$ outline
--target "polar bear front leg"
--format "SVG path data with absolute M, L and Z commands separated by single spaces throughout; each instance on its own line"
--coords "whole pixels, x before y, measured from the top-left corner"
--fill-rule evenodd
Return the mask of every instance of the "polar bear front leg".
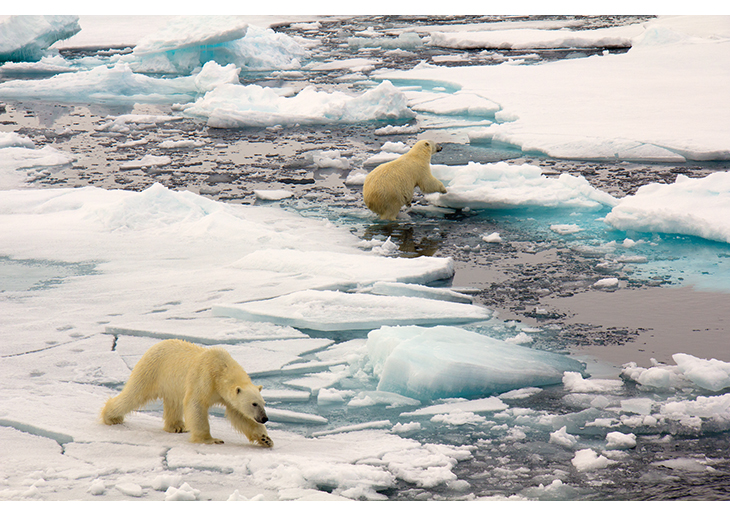
M 184 410 L 185 424 L 187 428 L 191 433 L 190 441 L 195 443 L 214 444 L 224 444 L 223 440 L 213 438 L 210 434 L 210 430 L 208 416 L 208 407 L 193 399 L 188 399 L 187 395 L 184 404 Z

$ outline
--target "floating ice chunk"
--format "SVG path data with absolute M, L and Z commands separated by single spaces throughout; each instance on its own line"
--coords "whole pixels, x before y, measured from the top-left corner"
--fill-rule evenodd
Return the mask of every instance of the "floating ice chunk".
M 582 375 L 576 372 L 566 371 L 562 378 L 562 382 L 566 390 L 573 392 L 608 392 L 622 388 L 623 383 L 621 380 L 607 379 L 584 379 Z
M 730 387 L 730 364 L 716 359 L 701 359 L 687 354 L 680 353 L 672 355 L 677 366 L 663 365 L 653 360 L 653 366 L 649 368 L 643 368 L 632 362 L 624 365 L 621 375 L 646 387 L 665 390 L 670 389 L 684 388 L 693 385 L 705 389 L 717 392 Z
M 447 288 L 440 288 L 428 287 L 423 285 L 389 282 L 376 282 L 370 287 L 361 290 L 361 292 L 379 295 L 393 296 L 416 297 L 433 299 L 452 302 L 465 303 L 471 304 L 473 300 L 471 296 L 457 292 Z
M 730 387 L 730 363 L 725 362 L 714 359 L 707 360 L 698 358 L 687 354 L 679 353 L 672 356 L 682 374 L 696 385 L 702 388 L 716 392 L 724 389 Z
M 668 185 L 655 183 L 640 187 L 636 193 L 621 199 L 605 218 L 606 223 L 620 230 L 627 230 L 684 234 L 730 243 L 730 172 L 716 172 L 703 178 L 689 178 L 683 175 L 678 175 L 674 184 Z
M 433 416 L 430 421 L 434 423 L 441 423 L 454 426 L 471 425 L 480 424 L 486 422 L 486 417 L 478 415 L 471 412 L 452 412 L 447 414 L 438 414 Z
M 405 125 L 397 126 L 387 125 L 377 129 L 373 132 L 377 136 L 382 136 L 398 134 L 414 134 L 418 133 L 422 129 L 417 125 Z
M 688 418 L 703 418 L 717 422 L 725 421 L 725 427 L 730 420 L 730 393 L 717 396 L 698 396 L 695 400 L 672 401 L 665 403 L 660 408 L 660 412 L 663 416 L 668 417 L 682 421 Z
M 368 157 L 363 163 L 364 166 L 373 166 L 392 161 L 400 157 L 403 154 L 383 151 L 375 155 Z
M 594 288 L 605 290 L 616 290 L 619 286 L 619 282 L 618 278 L 605 278 L 595 282 L 593 285 Z
M 489 243 L 501 243 L 502 239 L 499 233 L 498 232 L 494 232 L 489 234 L 485 234 L 481 236 L 482 241 Z
M 331 291 L 316 291 L 310 290 L 297 292 L 268 300 L 257 301 L 235 305 L 218 305 L 213 308 L 214 315 L 239 318 L 243 320 L 271 322 L 295 327 L 324 331 L 334 331 L 378 328 L 383 325 L 394 324 L 454 324 L 487 319 L 491 317 L 491 311 L 483 307 L 428 299 L 395 297 Z
M 556 431 L 550 433 L 550 437 L 549 442 L 567 448 L 574 448 L 578 441 L 577 437 L 572 435 L 567 432 L 567 426 L 563 426 L 563 427 Z
M 339 150 L 333 150 L 331 151 L 315 151 L 312 156 L 314 164 L 317 168 L 326 168 L 349 169 L 351 166 L 348 158 L 341 156 Z
M 51 45 L 57 41 L 69 38 L 81 30 L 78 16 L 60 15 L 25 15 L 21 16 L 9 16 L 0 22 L 0 61 L 37 61 L 41 59 Z
M 124 56 L 122 60 L 129 63 L 136 71 L 189 73 L 210 61 L 215 61 L 223 65 L 230 64 L 249 70 L 271 70 L 294 69 L 301 67 L 300 61 L 307 56 L 307 51 L 294 39 L 284 34 L 277 33 L 270 29 L 248 25 L 243 17 L 203 16 L 175 18 L 164 28 L 140 41 L 131 56 Z
M 576 224 L 554 224 L 550 226 L 551 230 L 561 235 L 565 235 L 574 234 L 583 231 L 583 228 L 582 228 Z
M 615 432 L 609 432 L 606 437 L 607 443 L 606 448 L 610 450 L 625 449 L 635 448 L 636 444 L 636 436 L 632 433 L 626 434 L 614 431 Z
M 421 428 L 421 424 L 418 422 L 411 422 L 409 423 L 398 423 L 392 427 L 391 432 L 399 435 L 406 436 L 412 435 L 418 432 Z
M 574 457 L 571 461 L 573 465 L 579 472 L 595 470 L 596 469 L 603 469 L 616 462 L 603 455 L 598 455 L 593 449 L 583 449 L 577 451 Z
M 469 207 L 474 208 L 507 209 L 519 207 L 565 207 L 595 209 L 607 206 L 615 206 L 618 201 L 610 195 L 592 187 L 585 178 L 562 174 L 557 178 L 549 178 L 543 175 L 540 168 L 529 164 L 513 165 L 502 162 L 485 164 L 471 162 L 466 166 L 431 165 L 433 175 L 443 182 L 447 189 L 447 194 L 428 194 L 426 198 L 438 205 L 457 208 Z
M 385 326 L 378 330 L 371 331 L 368 336 L 368 353 L 375 375 L 379 377 L 378 390 L 394 392 L 419 399 L 432 399 L 450 397 L 474 397 L 503 392 L 523 387 L 540 386 L 560 383 L 564 371 L 582 371 L 584 367 L 580 362 L 564 356 L 519 346 L 455 327 L 438 326 L 433 328 L 424 328 L 415 326 L 395 327 Z
M 119 104 L 188 102 L 194 99 L 197 93 L 193 77 L 182 77 L 170 79 L 153 78 L 134 73 L 128 65 L 120 63 L 111 68 L 101 66 L 85 71 L 61 74 L 48 78 L 34 81 L 20 80 L 13 80 L 0 84 L 0 97 L 8 99 L 35 99 L 74 102 L 109 103 Z
M 209 126 L 221 128 L 264 127 L 276 125 L 289 126 L 297 124 L 321 124 L 354 123 L 378 120 L 393 120 L 414 118 L 415 114 L 408 108 L 406 97 L 387 80 L 375 88 L 366 92 L 359 96 L 351 96 L 342 92 L 330 92 L 319 91 L 313 86 L 308 86 L 293 96 L 280 95 L 275 89 L 253 85 L 242 85 L 224 84 L 207 93 L 193 104 L 184 109 L 185 115 L 207 119 Z
M 174 141 L 170 140 L 166 140 L 159 144 L 159 148 L 166 149 L 174 149 L 172 150 L 183 149 L 198 148 L 207 145 L 203 142 L 192 140 L 180 140 Z
M 293 197 L 293 192 L 281 189 L 265 190 L 258 189 L 253 191 L 256 198 L 261 200 L 270 201 L 275 201 L 282 200 L 288 198 Z
M 349 186 L 354 185 L 363 185 L 368 173 L 365 169 L 359 168 L 360 169 L 355 169 L 350 172 L 345 180 L 345 184 Z
M 410 150 L 410 146 L 402 142 L 389 142 L 391 141 L 385 143 L 381 146 L 381 150 L 385 152 L 390 152 L 400 154 L 405 154 Z
M 119 165 L 119 169 L 121 170 L 142 169 L 169 165 L 173 160 L 168 156 L 162 156 L 146 155 L 139 159 L 123 163 L 124 164 Z

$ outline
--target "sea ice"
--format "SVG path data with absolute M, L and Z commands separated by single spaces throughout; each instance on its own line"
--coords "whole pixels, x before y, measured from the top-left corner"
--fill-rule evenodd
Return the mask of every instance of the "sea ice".
M 424 324 L 428 325 L 465 323 L 491 318 L 491 311 L 483 307 L 424 298 L 383 296 L 369 294 L 311 290 L 297 292 L 271 299 L 231 305 L 216 305 L 213 309 L 214 315 L 239 318 L 244 320 L 270 322 L 294 327 L 324 331 L 358 330 L 378 328 L 383 325 L 406 324 Z
M 614 206 L 618 201 L 614 197 L 591 186 L 585 178 L 562 173 L 558 178 L 551 178 L 543 175 L 539 167 L 527 164 L 513 165 L 503 162 L 484 164 L 471 162 L 466 166 L 431 165 L 433 175 L 444 183 L 448 192 L 444 194 L 428 194 L 426 199 L 438 205 L 459 208 L 469 207 L 473 208 L 506 209 L 521 207 L 577 208 L 592 209 Z
M 368 353 L 375 374 L 379 379 L 378 390 L 393 392 L 418 399 L 432 399 L 452 397 L 479 397 L 525 387 L 559 384 L 565 371 L 583 371 L 584 365 L 573 359 L 553 353 L 526 348 L 456 327 L 439 326 L 431 328 L 413 326 L 395 327 L 384 326 L 368 333 Z
M 506 30 L 473 31 L 465 32 L 432 32 L 429 45 L 434 46 L 461 49 L 550 49 L 605 47 L 630 47 L 632 43 L 632 38 L 641 34 L 643 30 L 640 24 L 606 29 L 582 30 L 552 30 L 521 28 Z
M 20 187 L 33 180 L 44 175 L 49 168 L 67 165 L 75 161 L 76 157 L 65 152 L 60 151 L 49 145 L 37 148 L 30 138 L 12 132 L 8 133 L 0 133 L 0 190 L 7 190 Z
M 301 61 L 308 56 L 307 50 L 291 37 L 274 31 L 269 28 L 263 28 L 248 24 L 245 17 L 213 16 L 192 16 L 173 19 L 163 28 L 157 32 L 149 35 L 136 45 L 131 55 L 122 57 L 121 61 L 128 63 L 135 71 L 150 73 L 191 73 L 211 60 L 223 65 L 232 64 L 243 70 L 276 70 L 297 69 L 301 67 Z
M 634 195 L 623 197 L 605 218 L 606 223 L 618 229 L 626 231 L 655 232 L 685 234 L 722 242 L 730 243 L 730 172 L 716 172 L 703 178 L 691 178 L 678 174 L 674 184 L 664 184 L 654 183 L 640 187 Z
M 38 61 L 44 56 L 50 46 L 57 41 L 69 38 L 81 30 L 78 16 L 60 15 L 24 15 L 20 16 L 6 16 L 0 17 L 0 61 Z
M 724 160 L 730 156 L 730 134 L 726 129 L 726 110 L 717 108 L 727 106 L 726 91 L 730 90 L 730 67 L 717 67 L 718 63 L 725 62 L 730 44 L 728 24 L 723 17 L 692 23 L 697 17 L 659 17 L 644 24 L 630 27 L 616 27 L 599 31 L 605 42 L 625 46 L 630 37 L 630 51 L 618 54 L 609 53 L 578 59 L 565 59 L 527 67 L 511 62 L 494 65 L 459 67 L 434 66 L 424 62 L 409 70 L 383 70 L 375 74 L 382 79 L 398 79 L 404 85 L 424 81 L 448 81 L 499 105 L 502 109 L 496 113 L 490 140 L 520 147 L 523 152 L 536 152 L 557 158 L 580 159 L 655 161 Z M 508 46 L 518 46 L 524 32 L 509 30 L 497 35 L 507 39 Z M 464 30 L 458 33 L 445 34 L 441 40 L 466 41 L 472 37 L 471 32 Z M 551 35 L 568 39 L 575 33 L 567 30 Z M 598 39 L 591 38 L 587 43 L 594 44 Z
M 414 118 L 415 114 L 408 108 L 406 97 L 387 80 L 376 87 L 358 96 L 352 96 L 342 92 L 327 92 L 318 90 L 315 86 L 308 86 L 293 96 L 288 96 L 272 88 L 253 84 L 247 85 L 224 84 L 207 93 L 192 104 L 184 106 L 183 113 L 189 116 L 206 119 L 209 126 L 221 128 L 268 127 L 277 125 L 288 126 L 299 124 L 309 125 L 351 123 L 380 120 L 398 120 Z

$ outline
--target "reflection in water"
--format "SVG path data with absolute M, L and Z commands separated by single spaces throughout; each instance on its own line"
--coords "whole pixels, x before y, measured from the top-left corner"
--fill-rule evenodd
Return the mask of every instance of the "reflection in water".
M 391 241 L 397 245 L 400 252 L 405 256 L 411 257 L 424 256 L 432 256 L 437 252 L 444 237 L 435 226 L 427 235 L 419 236 L 424 232 L 420 231 L 416 232 L 416 226 L 412 224 L 406 224 L 395 222 L 384 222 L 374 224 L 365 229 L 364 240 L 370 240 L 377 238 L 385 240 L 391 237 Z

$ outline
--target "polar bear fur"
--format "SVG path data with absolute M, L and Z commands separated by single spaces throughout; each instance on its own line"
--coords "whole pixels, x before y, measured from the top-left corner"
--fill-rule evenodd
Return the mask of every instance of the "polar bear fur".
M 164 431 L 176 433 L 190 431 L 192 443 L 220 444 L 224 441 L 211 437 L 208 416 L 209 407 L 220 404 L 226 408 L 226 415 L 234 429 L 246 435 L 249 440 L 266 447 L 274 446 L 264 425 L 268 419 L 264 407 L 265 403 L 260 392 L 263 386 L 254 386 L 243 368 L 223 349 L 214 347 L 206 348 L 187 342 L 173 339 L 160 342 L 151 347 L 141 358 L 134 368 L 127 383 L 119 395 L 108 400 L 101 413 L 102 421 L 108 425 L 123 423 L 125 415 L 156 399 L 163 398 Z
M 367 175 L 363 187 L 364 200 L 367 207 L 381 218 L 387 220 L 395 220 L 402 206 L 411 204 L 414 190 L 416 186 L 424 193 L 447 192 L 443 184 L 432 175 L 430 165 L 431 156 L 442 148 L 432 140 L 420 140 L 405 154 L 394 160 L 380 165 Z

